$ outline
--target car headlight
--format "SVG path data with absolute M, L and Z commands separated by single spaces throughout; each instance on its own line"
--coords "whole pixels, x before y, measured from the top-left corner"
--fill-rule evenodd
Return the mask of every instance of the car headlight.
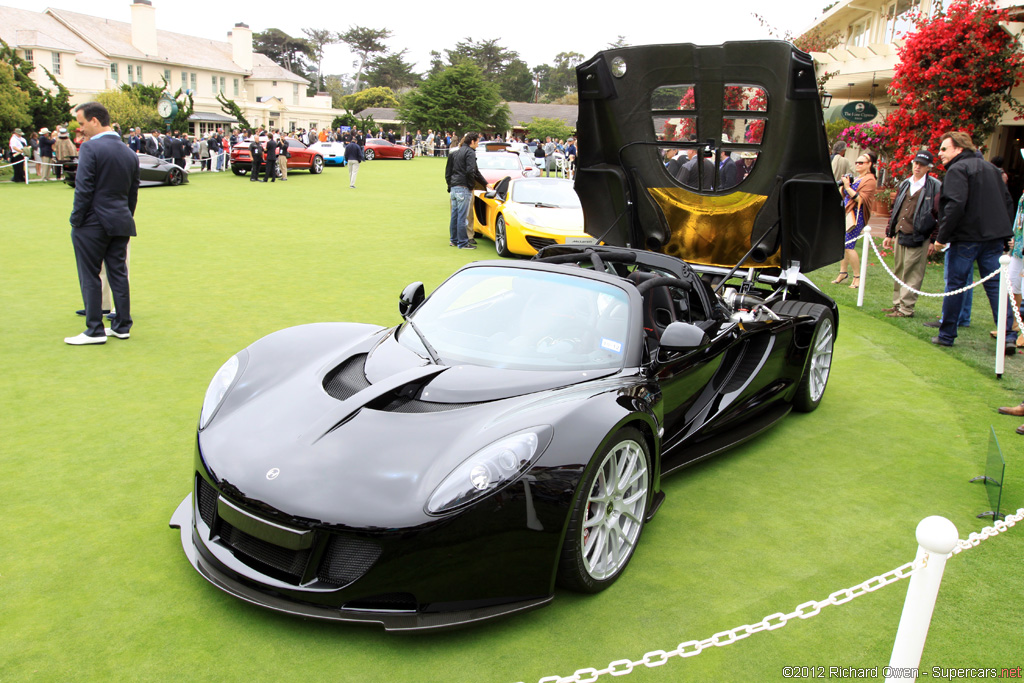
M 543 226 L 540 220 L 533 212 L 528 209 L 516 208 L 513 212 L 515 216 L 521 223 L 538 227 Z
M 240 361 L 240 354 L 236 354 L 223 364 L 214 376 L 209 385 L 205 395 L 199 422 L 199 430 L 204 429 L 208 424 L 220 406 L 227 392 L 234 382 L 242 365 Z
M 487 495 L 519 477 L 543 451 L 550 439 L 550 427 L 545 426 L 511 435 L 484 447 L 462 463 L 435 489 L 427 504 L 427 511 L 432 514 L 444 513 L 474 501 Z

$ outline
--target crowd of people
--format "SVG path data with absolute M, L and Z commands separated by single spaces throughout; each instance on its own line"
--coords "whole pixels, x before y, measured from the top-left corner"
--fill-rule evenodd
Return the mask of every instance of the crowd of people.
M 999 257 L 1008 252 L 1010 256 L 1009 279 L 1013 301 L 1002 320 L 999 315 L 1000 296 L 998 278 L 990 278 L 983 283 L 996 326 L 1003 328 L 1006 356 L 1015 356 L 1024 342 L 1014 312 L 1021 313 L 1024 236 L 1024 195 L 1015 206 L 1007 186 L 1007 174 L 995 163 L 985 160 L 967 132 L 952 130 L 941 135 L 938 156 L 946 170 L 942 181 L 930 174 L 936 159 L 930 150 L 920 149 L 911 162 L 911 173 L 897 185 L 882 247 L 894 249 L 894 275 L 905 284 L 894 282 L 891 307 L 883 309 L 888 318 L 912 318 L 929 257 L 944 251 L 944 293 L 941 318 L 922 323 L 938 332 L 930 341 L 941 347 L 953 347 L 960 328 L 971 325 L 971 290 L 961 291 L 972 283 L 975 266 L 983 276 L 1000 269 Z M 855 245 L 872 213 L 878 184 L 875 172 L 876 155 L 868 149 L 858 155 L 851 169 L 845 156 L 846 144 L 840 140 L 833 148 L 832 171 L 842 190 L 846 222 L 845 249 L 838 276 L 831 282 L 838 285 L 854 272 L 852 287 L 858 287 L 859 263 Z M 1024 403 L 1014 407 L 999 407 L 998 413 L 1024 417 Z M 991 331 L 991 336 L 998 339 L 999 329 Z M 1024 424 L 1015 430 L 1024 436 Z

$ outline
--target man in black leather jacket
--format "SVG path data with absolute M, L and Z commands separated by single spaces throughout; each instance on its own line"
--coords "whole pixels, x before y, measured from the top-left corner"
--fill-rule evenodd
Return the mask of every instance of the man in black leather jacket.
M 910 289 L 921 290 L 926 269 L 930 242 L 937 225 L 937 199 L 942 185 L 937 179 L 928 174 L 934 163 L 931 153 L 922 149 L 915 156 L 912 164 L 913 174 L 899 185 L 883 243 L 884 249 L 894 248 L 895 264 L 894 271 L 896 276 L 911 288 L 901 286 L 898 282 L 894 283 L 892 308 L 884 309 L 888 317 L 912 317 L 918 295 Z
M 446 183 L 450 194 L 451 218 L 449 228 L 450 246 L 456 246 L 461 249 L 475 249 L 476 247 L 469 242 L 466 228 L 474 187 L 486 187 L 486 181 L 478 169 L 476 152 L 479 142 L 479 133 L 469 132 L 463 137 L 460 147 L 449 155 L 445 172 Z
M 941 248 L 949 243 L 949 259 L 947 277 L 947 292 L 963 288 L 976 262 L 983 277 L 1000 268 L 999 260 L 1012 233 L 1014 203 L 998 169 L 977 155 L 971 137 L 963 131 L 951 131 L 942 135 L 939 155 L 947 169 L 940 196 L 938 237 L 935 246 Z M 957 335 L 957 323 L 965 297 L 962 293 L 944 298 L 942 320 L 937 337 L 932 338 L 933 343 L 944 346 L 952 346 Z M 997 277 L 983 283 L 992 309 L 994 321 L 998 324 L 999 286 Z M 1004 322 L 1006 333 L 1006 355 L 1016 355 L 1016 332 L 1012 330 L 1012 312 L 1008 304 Z

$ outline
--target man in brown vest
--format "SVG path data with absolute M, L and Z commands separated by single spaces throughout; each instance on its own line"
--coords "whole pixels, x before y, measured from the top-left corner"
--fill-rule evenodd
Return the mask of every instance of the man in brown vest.
M 925 149 L 915 155 L 912 165 L 912 176 L 904 180 L 898 187 L 883 245 L 885 249 L 894 248 L 895 263 L 894 274 L 910 288 L 894 283 L 892 308 L 883 309 L 889 317 L 913 317 L 915 305 L 918 295 L 909 288 L 920 290 L 925 275 L 930 241 L 937 225 L 937 201 L 941 187 L 941 182 L 928 174 L 934 163 L 933 155 Z

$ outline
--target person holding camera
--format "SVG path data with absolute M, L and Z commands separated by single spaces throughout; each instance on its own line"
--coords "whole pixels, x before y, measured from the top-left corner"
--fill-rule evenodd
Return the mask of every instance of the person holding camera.
M 877 187 L 875 172 L 876 153 L 865 151 L 860 154 L 855 162 L 856 178 L 849 174 L 842 176 L 842 189 L 844 209 L 846 214 L 846 228 L 844 250 L 844 257 L 840 263 L 840 272 L 831 284 L 840 284 L 849 277 L 848 265 L 854 274 L 850 288 L 855 289 L 859 287 L 859 274 L 860 264 L 856 249 L 856 243 L 871 215 L 872 203 Z

